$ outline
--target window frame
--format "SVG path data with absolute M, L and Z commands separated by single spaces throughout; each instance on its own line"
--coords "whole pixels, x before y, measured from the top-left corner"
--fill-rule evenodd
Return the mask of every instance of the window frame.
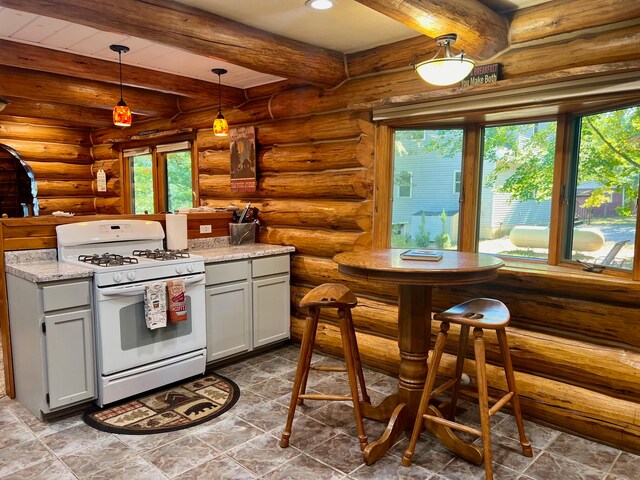
M 548 259 L 514 259 L 519 263 L 533 263 L 581 270 L 582 266 L 577 262 L 566 258 L 570 179 L 571 166 L 577 161 L 573 153 L 576 145 L 576 119 L 582 116 L 640 105 L 640 92 L 633 91 L 609 100 L 608 96 L 589 95 L 580 102 L 562 104 L 556 103 L 530 109 L 521 109 L 505 107 L 488 115 L 461 115 L 457 112 L 457 118 L 437 118 L 430 120 L 420 116 L 394 119 L 382 118 L 377 125 L 376 185 L 374 200 L 379 216 L 374 221 L 373 248 L 386 248 L 390 247 L 391 225 L 390 188 L 379 182 L 386 182 L 393 187 L 393 139 L 396 129 L 429 129 L 464 128 L 461 184 L 458 250 L 476 252 L 478 247 L 477 234 L 479 222 L 482 136 L 485 127 L 508 124 L 550 121 L 557 122 L 552 193 Z M 632 270 L 608 268 L 600 275 L 640 280 L 640 216 L 637 216 L 634 261 Z M 488 116 L 495 117 L 497 113 L 505 114 L 505 121 L 485 120 Z M 387 206 L 381 207 L 385 194 Z M 514 257 L 501 257 L 508 261 L 513 261 Z
M 124 157 L 124 151 L 128 149 L 147 147 L 151 149 L 152 165 L 152 174 L 154 197 L 154 210 L 158 213 L 167 213 L 168 203 L 167 167 L 166 160 L 167 154 L 173 152 L 157 152 L 159 146 L 186 141 L 190 142 L 191 168 L 192 174 L 191 185 L 193 206 L 199 206 L 198 164 L 197 147 L 194 134 L 169 136 L 124 143 L 120 145 L 120 157 L 122 174 L 123 190 L 124 212 L 128 214 L 136 214 L 132 211 L 131 192 L 131 173 L 129 157 Z

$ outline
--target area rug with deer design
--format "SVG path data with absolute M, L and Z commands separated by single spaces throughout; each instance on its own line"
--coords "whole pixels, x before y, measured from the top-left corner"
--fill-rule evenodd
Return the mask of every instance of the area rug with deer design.
M 148 434 L 166 432 L 190 427 L 207 421 L 230 409 L 237 401 L 240 395 L 239 387 L 232 381 L 216 374 L 209 374 L 202 377 L 168 387 L 113 405 L 109 405 L 104 408 L 94 406 L 85 411 L 83 417 L 85 423 L 99 430 L 113 433 L 134 434 Z

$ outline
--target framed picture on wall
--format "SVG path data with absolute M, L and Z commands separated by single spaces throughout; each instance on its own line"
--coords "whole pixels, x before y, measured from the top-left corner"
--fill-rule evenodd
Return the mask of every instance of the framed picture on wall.
M 244 127 L 230 128 L 229 132 L 230 140 L 230 166 L 231 192 L 256 192 L 256 154 L 255 131 L 254 127 L 249 127 Z

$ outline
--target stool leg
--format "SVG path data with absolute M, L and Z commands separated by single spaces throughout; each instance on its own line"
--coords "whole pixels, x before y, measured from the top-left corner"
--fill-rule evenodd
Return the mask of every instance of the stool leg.
M 284 448 L 288 447 L 291 430 L 296 408 L 297 401 L 301 390 L 301 385 L 303 380 L 308 374 L 313 346 L 312 340 L 315 338 L 315 332 L 318 324 L 319 312 L 319 308 L 310 308 L 307 318 L 305 330 L 303 334 L 302 344 L 295 377 L 286 424 L 281 437 L 280 446 Z
M 424 418 L 435 382 L 437 372 L 442 354 L 443 353 L 447 337 L 447 332 L 450 326 L 448 322 L 443 321 L 440 327 L 440 331 L 437 337 L 431 361 L 428 367 L 428 374 L 419 406 L 409 446 L 404 452 L 402 460 L 402 465 L 410 467 L 417 442 L 424 422 Z
M 516 386 L 516 384 L 506 332 L 504 328 L 496 330 L 497 336 L 503 359 L 504 369 L 508 387 L 513 394 L 511 401 L 514 415 L 519 433 L 520 442 L 522 447 L 523 455 L 529 457 L 533 456 L 532 446 L 526 437 L 524 427 Z
M 367 437 L 364 428 L 360 406 L 358 390 L 358 380 L 354 363 L 354 352 L 352 347 L 351 336 L 350 332 L 353 332 L 353 325 L 349 309 L 340 308 L 338 312 L 339 314 L 339 324 L 345 357 L 346 366 L 353 405 L 356 423 L 361 450 L 365 449 L 368 443 Z
M 370 398 L 367 392 L 365 383 L 365 379 L 362 368 L 357 341 L 357 338 L 355 334 L 355 329 L 353 326 L 352 316 L 350 311 L 347 312 L 349 316 L 349 321 L 352 327 L 349 330 L 349 337 L 352 347 L 354 366 L 359 379 L 360 387 L 361 395 L 362 393 L 363 402 L 370 403 Z
M 488 402 L 488 388 L 486 374 L 485 351 L 485 342 L 483 336 L 483 329 L 476 327 L 474 330 L 474 350 L 476 362 L 478 393 L 478 398 L 480 414 L 481 426 L 484 454 L 486 480 L 493 480 L 492 469 L 491 442 L 490 431 L 490 420 Z
M 455 419 L 455 413 L 459 394 L 460 382 L 462 376 L 469 331 L 469 325 L 461 325 L 458 350 L 456 363 L 455 376 L 454 374 L 455 382 L 452 390 L 450 406 L 450 410 L 447 418 L 453 422 Z
M 310 337 L 308 340 L 309 344 L 311 347 L 308 351 L 308 358 L 306 359 L 307 367 L 304 371 L 299 394 L 302 395 L 306 393 L 306 388 L 308 379 L 313 352 L 317 331 L 317 326 L 319 319 L 319 308 L 318 310 L 318 317 L 316 320 L 315 325 L 313 329 L 310 333 Z M 303 399 L 298 397 L 297 405 L 303 405 L 304 401 Z M 301 353 L 302 356 L 302 350 Z

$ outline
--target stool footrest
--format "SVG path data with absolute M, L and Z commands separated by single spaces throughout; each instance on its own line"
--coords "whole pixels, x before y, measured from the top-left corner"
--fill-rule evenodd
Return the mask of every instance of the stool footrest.
M 481 431 L 469 426 L 464 425 L 439 417 L 431 415 L 425 414 L 424 418 L 435 423 L 441 424 L 450 428 L 471 434 L 476 436 L 481 437 L 482 435 Z
M 504 396 L 495 404 L 489 409 L 489 416 L 491 416 L 500 411 L 503 406 L 508 402 L 510 401 L 514 394 L 514 392 L 509 392 Z
M 351 402 L 353 401 L 351 396 L 336 395 L 324 394 L 301 394 L 297 397 L 300 399 L 309 400 L 314 400 L 337 401 L 347 401 Z
M 435 389 L 431 392 L 430 398 L 434 398 L 450 388 L 456 383 L 456 379 L 450 379 L 444 383 L 439 387 Z
M 311 366 L 310 369 L 311 370 L 327 372 L 345 372 L 347 371 L 346 367 L 336 366 Z

